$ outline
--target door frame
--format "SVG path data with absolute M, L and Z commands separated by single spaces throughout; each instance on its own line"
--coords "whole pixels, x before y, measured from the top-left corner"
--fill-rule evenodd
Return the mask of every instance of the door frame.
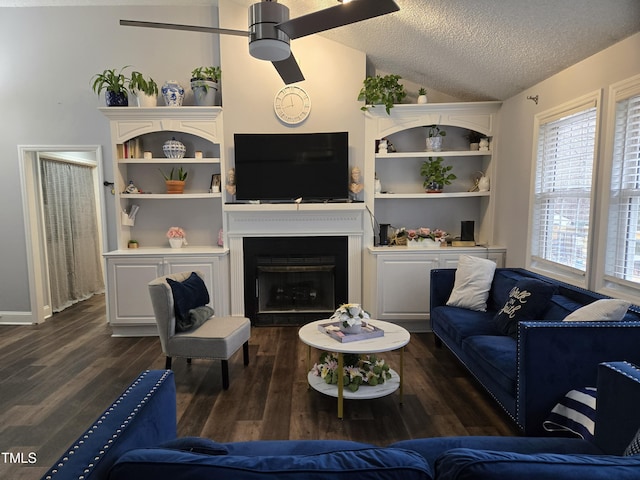
M 69 162 L 93 166 L 93 170 L 98 232 L 103 252 L 107 250 L 106 237 L 107 229 L 105 207 L 102 194 L 103 174 L 102 147 L 98 145 L 18 145 L 22 197 L 25 231 L 30 304 L 31 308 L 31 321 L 24 323 L 33 324 L 42 323 L 53 314 L 50 301 L 49 279 L 48 274 L 46 240 L 41 192 L 41 180 L 39 167 L 40 155 L 46 153 L 49 158 L 55 158 Z M 72 158 L 64 153 L 86 153 L 93 154 L 95 161 L 82 158 Z M 103 279 L 105 274 L 103 267 Z

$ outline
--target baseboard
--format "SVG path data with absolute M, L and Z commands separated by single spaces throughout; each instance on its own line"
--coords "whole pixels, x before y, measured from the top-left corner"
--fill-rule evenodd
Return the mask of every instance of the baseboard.
M 32 325 L 36 323 L 33 316 L 31 312 L 0 312 L 0 325 Z

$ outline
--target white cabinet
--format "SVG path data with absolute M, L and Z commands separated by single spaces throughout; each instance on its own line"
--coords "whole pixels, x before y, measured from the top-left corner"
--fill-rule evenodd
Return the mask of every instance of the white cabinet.
M 222 109 L 218 107 L 186 107 L 120 108 L 111 107 L 99 109 L 109 119 L 114 180 L 115 222 L 117 233 L 117 250 L 105 254 L 107 277 L 107 318 L 115 335 L 155 335 L 155 323 L 146 285 L 156 277 L 179 271 L 201 270 L 207 278 L 207 284 L 217 314 L 229 314 L 229 284 L 228 249 L 217 243 L 224 226 L 222 189 L 225 181 Z M 180 168 L 188 173 L 183 194 L 167 194 L 164 178 L 173 169 L 176 173 Z M 181 227 L 186 233 L 188 246 L 180 249 L 170 249 L 166 233 L 173 226 Z M 183 158 L 166 158 L 163 149 L 164 142 L 173 139 L 182 142 L 187 150 Z M 137 240 L 139 248 L 127 249 L 130 240 Z M 139 191 L 132 193 L 126 189 L 130 181 Z M 219 189 L 211 189 L 214 177 L 219 179 Z M 138 211 L 133 219 L 129 214 L 133 210 Z
M 414 332 L 429 331 L 430 271 L 436 268 L 456 268 L 459 255 L 466 254 L 490 259 L 496 262 L 498 267 L 504 267 L 505 257 L 505 250 L 500 248 L 485 249 L 481 248 L 450 248 L 417 250 L 405 248 L 369 247 L 368 252 L 371 277 L 376 279 L 376 283 L 371 285 L 365 304 L 373 318 L 397 323 Z
M 114 336 L 135 336 L 158 335 L 148 289 L 148 283 L 159 276 L 185 271 L 199 271 L 204 274 L 205 282 L 210 294 L 211 303 L 217 315 L 227 315 L 229 310 L 228 275 L 228 257 L 225 252 L 217 255 L 203 252 L 192 254 L 179 254 L 163 255 L 161 251 L 150 251 L 141 255 L 123 251 L 106 253 L 107 285 L 107 309 L 109 322 Z

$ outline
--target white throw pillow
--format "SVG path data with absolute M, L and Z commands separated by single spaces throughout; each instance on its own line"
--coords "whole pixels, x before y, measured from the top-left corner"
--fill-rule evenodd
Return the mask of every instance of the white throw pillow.
M 468 255 L 460 255 L 455 276 L 454 286 L 450 296 L 447 302 L 447 306 L 454 306 L 477 311 L 486 311 L 487 307 L 487 300 L 495 271 L 496 265 L 494 261 Z
M 631 303 L 623 300 L 615 299 L 601 299 L 580 308 L 565 317 L 563 321 L 619 321 L 624 317 Z

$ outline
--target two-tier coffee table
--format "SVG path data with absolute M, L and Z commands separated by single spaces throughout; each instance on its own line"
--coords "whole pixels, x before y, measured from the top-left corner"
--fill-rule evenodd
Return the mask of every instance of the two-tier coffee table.
M 384 336 L 343 343 L 320 331 L 318 327 L 331 321 L 325 319 L 309 323 L 299 329 L 299 339 L 308 346 L 308 356 L 307 360 L 308 372 L 308 380 L 311 387 L 321 393 L 338 398 L 338 418 L 343 418 L 344 409 L 343 404 L 344 398 L 351 399 L 366 399 L 377 398 L 388 395 L 400 389 L 400 398 L 402 402 L 403 388 L 404 346 L 409 343 L 410 335 L 407 330 L 395 324 L 373 319 L 368 322 L 374 326 L 383 330 Z M 345 391 L 343 382 L 344 374 L 344 354 L 367 354 L 391 351 L 400 349 L 400 359 L 399 372 L 390 371 L 392 378 L 381 385 L 373 387 L 366 386 L 362 387 L 355 392 Z M 318 349 L 338 353 L 338 385 L 329 385 L 321 378 L 311 372 L 311 347 Z

